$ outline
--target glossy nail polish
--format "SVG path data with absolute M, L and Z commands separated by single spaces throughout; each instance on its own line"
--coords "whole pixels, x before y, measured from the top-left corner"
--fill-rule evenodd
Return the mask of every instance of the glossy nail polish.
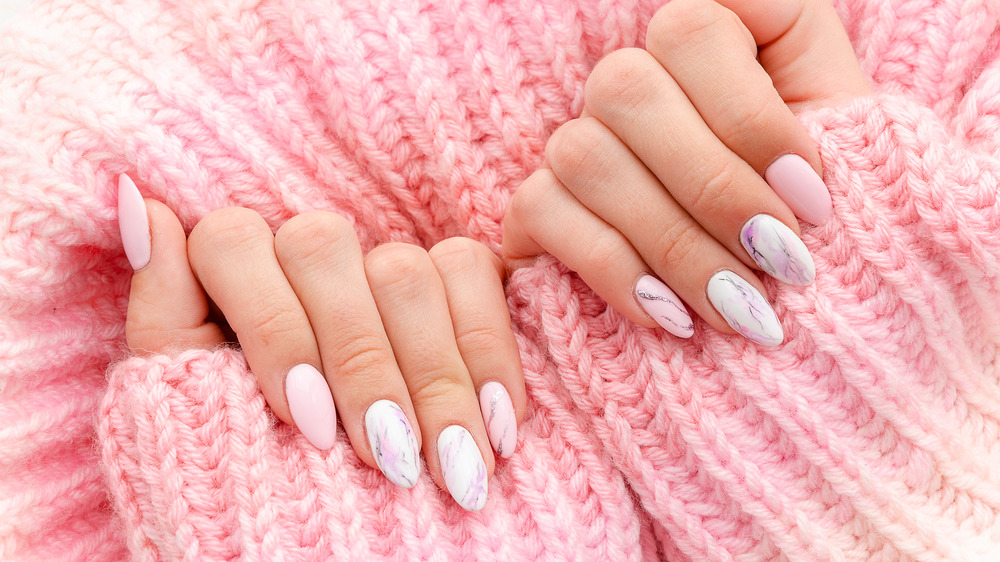
M 151 237 L 148 216 L 146 206 L 140 192 L 128 175 L 122 173 L 119 177 L 118 196 L 118 208 L 120 233 L 126 255 L 133 270 L 139 270 L 148 264 L 151 254 Z
M 723 270 L 713 275 L 708 282 L 707 294 L 711 303 L 733 329 L 750 340 L 765 346 L 777 346 L 783 341 L 783 331 L 777 316 L 763 295 L 752 285 L 731 271 Z
M 807 285 L 813 282 L 815 275 L 814 262 L 804 243 L 783 223 L 770 215 L 758 214 L 749 220 L 741 230 L 740 239 L 743 246 L 754 261 L 768 274 L 783 282 L 798 285 Z
M 799 218 L 815 225 L 824 224 L 832 215 L 832 202 L 829 191 L 823 181 L 807 161 L 795 154 L 786 154 L 775 160 L 764 172 L 764 178 L 771 187 Z
M 468 511 L 478 511 L 484 507 L 487 497 L 488 486 L 485 462 L 473 437 L 465 428 L 457 425 L 452 425 L 445 428 L 438 437 L 437 443 L 439 459 L 447 489 L 458 504 Z
M 323 375 L 314 367 L 308 364 L 299 364 L 289 370 L 285 382 L 285 392 L 291 415 L 297 427 L 310 443 L 322 450 L 330 449 L 334 445 L 336 436 L 336 410 L 331 392 Z
M 690 338 L 694 332 L 693 322 L 683 303 L 669 287 L 652 275 L 644 275 L 636 284 L 634 291 L 634 296 L 644 311 L 664 329 L 675 336 L 683 338 Z
M 511 399 L 504 385 L 495 381 L 489 381 L 480 390 L 479 397 L 481 409 L 487 428 L 491 444 L 498 455 L 504 458 L 508 458 L 513 454 L 516 444 L 517 436 L 516 415 Z
M 405 414 L 397 404 L 388 400 L 380 400 L 370 405 L 364 417 L 366 434 L 378 467 L 389 480 L 403 488 L 410 488 L 415 485 L 420 473 L 419 452 L 414 432 Z

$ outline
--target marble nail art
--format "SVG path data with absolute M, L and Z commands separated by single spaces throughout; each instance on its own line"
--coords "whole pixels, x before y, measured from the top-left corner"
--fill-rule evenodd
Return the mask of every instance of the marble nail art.
M 413 430 L 405 414 L 397 404 L 388 400 L 379 400 L 370 406 L 365 415 L 365 423 L 366 433 L 378 467 L 389 480 L 403 488 L 410 488 L 415 485 L 420 473 L 419 451 Z
M 504 458 L 509 458 L 513 453 L 516 444 L 517 432 L 515 411 L 510 397 L 505 387 L 500 382 L 490 381 L 481 387 L 479 395 L 481 409 L 491 443 L 497 454 Z
M 447 489 L 458 504 L 467 510 L 478 511 L 484 507 L 487 497 L 488 486 L 485 462 L 473 437 L 463 426 L 452 425 L 445 428 L 438 437 L 437 444 L 440 462 Z
M 798 285 L 808 285 L 814 280 L 815 274 L 814 262 L 805 245 L 785 224 L 770 215 L 758 214 L 749 220 L 742 229 L 740 239 L 743 246 L 755 262 L 768 274 L 783 282 Z
M 688 338 L 694 334 L 694 324 L 683 303 L 669 287 L 652 275 L 644 275 L 636 284 L 634 291 L 637 301 L 647 314 L 664 329 L 677 337 Z
M 723 270 L 713 275 L 709 281 L 707 289 L 707 295 L 714 308 L 718 311 L 732 328 L 752 341 L 767 346 L 778 346 L 783 340 L 783 330 L 775 313 L 763 295 L 749 283 L 731 271 Z

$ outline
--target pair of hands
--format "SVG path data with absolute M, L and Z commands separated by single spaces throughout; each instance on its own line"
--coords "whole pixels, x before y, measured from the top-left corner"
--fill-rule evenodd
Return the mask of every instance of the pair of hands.
M 646 49 L 622 49 L 601 60 L 586 83 L 584 115 L 562 126 L 548 141 L 544 166 L 525 181 L 512 199 L 504 224 L 504 255 L 514 266 L 547 251 L 568 265 L 615 308 L 643 327 L 658 325 L 682 338 L 694 334 L 688 305 L 717 330 L 739 333 L 768 346 L 782 342 L 781 326 L 764 297 L 755 268 L 797 285 L 812 282 L 812 260 L 799 238 L 795 216 L 816 224 L 832 212 L 814 144 L 793 116 L 794 109 L 837 102 L 870 92 L 835 12 L 824 0 L 675 0 L 656 13 L 648 28 Z M 129 348 L 141 353 L 214 346 L 238 340 L 275 416 L 295 426 L 319 449 L 333 446 L 337 412 L 358 457 L 403 487 L 413 486 L 420 472 L 419 451 L 423 449 L 431 477 L 468 510 L 483 508 L 496 454 L 511 455 L 526 405 L 523 375 L 503 292 L 503 263 L 482 245 L 467 239 L 448 239 L 428 251 L 411 245 L 386 244 L 363 256 L 351 223 L 332 213 L 310 212 L 291 219 L 274 233 L 256 212 L 232 207 L 208 214 L 187 237 L 173 212 L 154 200 L 143 200 L 131 180 L 122 176 L 119 191 L 121 232 L 134 273 L 126 330 Z

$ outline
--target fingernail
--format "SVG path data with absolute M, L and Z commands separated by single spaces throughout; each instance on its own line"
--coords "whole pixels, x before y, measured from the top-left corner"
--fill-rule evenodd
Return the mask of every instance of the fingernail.
M 458 504 L 466 510 L 477 511 L 483 508 L 486 502 L 488 486 L 485 463 L 478 447 L 471 434 L 463 427 L 451 424 L 442 431 L 437 441 L 439 457 L 446 486 L 449 492 Z
M 648 315 L 652 318 L 664 329 L 675 336 L 683 338 L 690 338 L 694 332 L 693 322 L 684 305 L 672 290 L 661 281 L 652 275 L 644 275 L 636 284 L 634 291 L 636 300 Z
M 122 173 L 119 177 L 118 200 L 118 208 L 120 233 L 125 252 L 133 270 L 138 270 L 146 266 L 150 260 L 151 250 L 151 237 L 146 206 L 138 189 L 128 175 Z
M 749 283 L 731 271 L 721 270 L 710 278 L 707 289 L 708 297 L 713 306 L 723 317 L 732 328 L 752 341 L 767 346 L 777 346 L 783 341 L 783 330 L 775 313 L 767 301 L 759 291 Z
M 815 267 L 812 257 L 803 242 L 783 223 L 770 215 L 759 214 L 748 220 L 741 231 L 740 239 L 743 246 L 754 261 L 768 274 L 783 282 L 798 285 L 808 285 L 813 282 L 815 275 Z
M 297 427 L 310 443 L 319 449 L 328 450 L 334 445 L 336 434 L 336 410 L 330 389 L 323 375 L 314 367 L 308 364 L 299 364 L 289 370 L 285 382 L 285 392 L 291 415 Z
M 824 224 L 832 215 L 832 201 L 829 191 L 821 178 L 803 157 L 793 154 L 787 154 L 778 158 L 765 170 L 764 177 L 769 185 L 799 218 L 815 225 Z
M 365 425 L 367 437 L 379 469 L 390 481 L 404 488 L 414 487 L 419 476 L 419 452 L 413 430 L 405 414 L 397 404 L 388 400 L 379 400 L 369 407 L 365 415 Z
M 513 453 L 516 445 L 517 431 L 515 411 L 510 397 L 503 384 L 495 381 L 489 381 L 481 388 L 479 396 L 481 409 L 487 428 L 491 444 L 498 455 L 504 458 L 509 458 Z

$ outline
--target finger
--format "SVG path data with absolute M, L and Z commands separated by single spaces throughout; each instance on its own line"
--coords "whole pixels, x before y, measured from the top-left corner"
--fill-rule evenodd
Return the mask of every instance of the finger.
M 209 312 L 208 301 L 188 265 L 185 233 L 179 221 L 170 209 L 158 201 L 150 199 L 144 200 L 136 186 L 126 174 L 119 177 L 119 221 L 121 234 L 128 258 L 135 271 L 132 278 L 126 325 L 126 340 L 130 349 L 137 352 L 158 353 L 171 349 L 200 348 L 212 348 L 225 342 L 224 337 L 217 324 L 206 322 Z
M 516 444 L 518 422 L 524 418 L 526 399 L 523 371 L 517 346 L 513 333 L 502 282 L 504 271 L 501 260 L 483 245 L 466 238 L 449 238 L 437 244 L 428 252 L 444 284 L 450 314 L 459 350 L 478 393 L 480 406 L 491 444 L 498 455 L 507 459 L 513 454 Z
M 438 485 L 446 489 L 464 509 L 476 511 L 485 505 L 488 479 L 493 469 L 493 458 L 472 381 L 457 346 L 444 286 L 427 253 L 419 247 L 402 244 L 387 244 L 371 250 L 365 259 L 365 271 L 380 315 L 408 389 L 421 431 L 428 468 Z
M 606 221 L 628 239 L 646 263 L 696 312 L 719 330 L 728 325 L 751 340 L 764 345 L 777 345 L 783 338 L 780 323 L 761 292 L 763 287 L 750 270 L 725 247 L 703 229 L 662 187 L 657 179 L 615 135 L 594 118 L 571 120 L 554 133 L 547 146 L 547 156 L 555 174 L 583 205 Z
M 209 296 L 218 306 L 235 332 L 251 369 L 257 377 L 263 394 L 275 415 L 286 423 L 294 424 L 313 445 L 322 450 L 333 446 L 336 433 L 336 412 L 328 384 L 322 374 L 322 364 L 318 348 L 306 314 L 280 268 L 274 250 L 274 238 L 266 222 L 256 213 L 248 209 L 229 207 L 211 213 L 199 222 L 189 235 L 188 252 L 192 269 Z
M 735 14 L 712 0 L 674 0 L 656 13 L 647 31 L 646 47 L 682 89 L 707 125 L 728 148 L 766 178 L 774 190 L 799 217 L 815 225 L 827 221 L 832 211 L 830 195 L 821 178 L 821 164 L 815 144 L 774 88 L 770 78 L 757 61 L 757 50 L 753 37 Z M 711 64 L 713 72 L 704 72 L 706 64 Z
M 797 236 L 798 226 L 790 210 L 754 170 L 724 145 L 708 127 L 680 88 L 648 52 L 636 49 L 625 49 L 611 54 L 600 62 L 587 82 L 585 95 L 587 106 L 596 118 L 630 149 L 669 191 L 671 195 L 700 225 L 733 254 L 749 265 L 754 264 L 785 282 L 802 285 L 813 281 L 812 259 Z M 594 161 L 607 161 L 607 154 L 595 154 Z
M 684 338 L 692 337 L 694 329 L 692 320 L 681 300 L 661 281 L 650 273 L 651 269 L 623 234 L 593 213 L 571 195 L 550 169 L 543 168 L 531 175 L 518 189 L 509 206 L 504 223 L 503 251 L 505 256 L 520 258 L 538 248 L 542 248 L 578 274 L 588 285 L 610 305 L 635 323 L 648 327 L 659 325 L 673 335 Z M 720 329 L 730 332 L 725 323 L 713 316 L 708 320 Z
M 842 24 L 832 4 L 826 0 L 717 0 L 721 4 L 734 12 L 746 26 L 759 46 L 759 62 L 772 79 L 775 89 L 794 112 L 813 106 L 829 106 L 852 98 L 871 94 L 872 89 L 859 63 Z
M 419 433 L 414 430 L 416 419 L 407 389 L 395 360 L 365 276 L 362 254 L 353 226 L 345 219 L 333 213 L 316 211 L 298 215 L 282 225 L 275 236 L 275 251 L 282 269 L 305 310 L 319 346 L 322 362 L 345 430 L 359 458 L 371 466 L 376 467 L 391 481 L 406 488 L 414 486 L 420 473 L 419 452 Z

